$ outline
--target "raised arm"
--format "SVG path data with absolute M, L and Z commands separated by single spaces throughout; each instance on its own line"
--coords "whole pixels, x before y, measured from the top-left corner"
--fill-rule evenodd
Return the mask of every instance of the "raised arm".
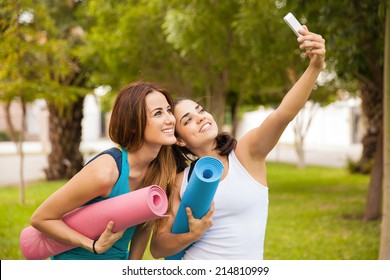
M 300 48 L 305 51 L 304 55 L 310 58 L 310 63 L 306 70 L 285 96 L 277 109 L 268 116 L 260 126 L 250 131 L 244 136 L 239 141 L 236 149 L 236 153 L 241 162 L 264 161 L 269 152 L 272 150 L 279 140 L 283 132 L 287 126 L 304 106 L 310 95 L 317 79 L 324 66 L 325 52 L 325 41 L 322 36 L 311 32 L 304 26 L 305 30 L 299 31 L 302 35 L 297 39 L 300 44 Z

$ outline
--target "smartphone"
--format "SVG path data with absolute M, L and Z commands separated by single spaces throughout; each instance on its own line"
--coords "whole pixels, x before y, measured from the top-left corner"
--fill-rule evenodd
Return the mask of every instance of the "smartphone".
M 284 20 L 296 35 L 298 37 L 302 35 L 298 33 L 298 30 L 303 30 L 303 28 L 302 26 L 299 22 L 291 12 L 289 12 L 284 18 Z

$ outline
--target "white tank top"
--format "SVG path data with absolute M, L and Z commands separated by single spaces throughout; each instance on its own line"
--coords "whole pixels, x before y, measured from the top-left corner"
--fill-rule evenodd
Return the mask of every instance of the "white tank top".
M 258 260 L 263 259 L 263 251 L 265 234 L 268 212 L 268 188 L 262 185 L 253 179 L 241 164 L 236 157 L 233 150 L 229 155 L 229 170 L 227 175 L 219 184 L 214 199 L 214 203 L 215 209 L 213 217 L 213 224 L 207 232 L 185 252 L 183 259 L 188 260 L 213 260 L 224 259 L 239 260 L 237 259 Z M 184 178 L 182 183 L 180 196 L 182 197 L 187 186 L 189 167 L 184 170 Z

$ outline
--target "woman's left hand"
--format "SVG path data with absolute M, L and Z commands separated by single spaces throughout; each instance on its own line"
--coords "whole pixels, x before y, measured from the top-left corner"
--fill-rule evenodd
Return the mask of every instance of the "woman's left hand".
M 310 57 L 310 63 L 313 67 L 322 69 L 324 66 L 325 55 L 326 51 L 325 46 L 325 41 L 321 35 L 314 33 L 310 32 L 304 24 L 304 30 L 300 31 L 301 36 L 298 37 L 298 42 L 300 42 L 300 49 L 305 49 L 305 54 L 304 52 L 305 57 Z

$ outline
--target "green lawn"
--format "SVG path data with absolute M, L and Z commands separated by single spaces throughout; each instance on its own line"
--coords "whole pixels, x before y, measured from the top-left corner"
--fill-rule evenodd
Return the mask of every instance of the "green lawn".
M 362 260 L 377 259 L 379 247 L 380 229 L 380 222 L 361 222 L 361 216 L 364 211 L 369 176 L 352 175 L 343 169 L 312 167 L 300 170 L 293 165 L 271 163 L 268 167 L 269 199 L 269 216 L 266 233 L 264 258 L 270 260 L 304 260 L 308 259 L 321 260 Z M 0 259 L 24 259 L 19 248 L 19 235 L 22 229 L 29 225 L 29 219 L 32 213 L 47 196 L 61 186 L 65 182 L 40 182 L 29 186 L 26 190 L 26 205 L 20 206 L 18 188 L 0 188 Z M 152 259 L 148 249 L 145 253 L 145 259 Z

